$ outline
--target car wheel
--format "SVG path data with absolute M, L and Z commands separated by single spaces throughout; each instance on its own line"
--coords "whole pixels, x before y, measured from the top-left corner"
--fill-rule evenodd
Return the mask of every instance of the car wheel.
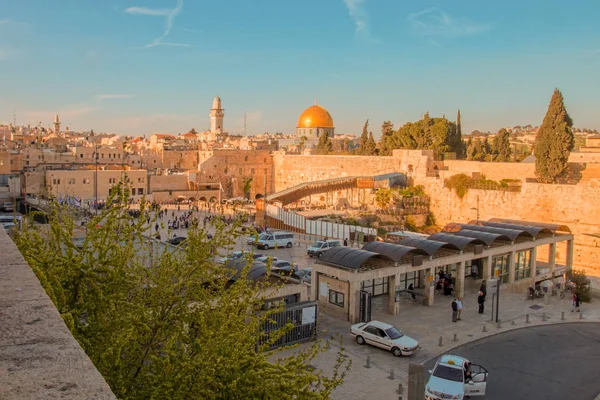
M 319 259 L 321 257 L 322 253 L 318 253 L 317 256 Z
M 365 341 L 363 337 L 361 336 L 357 336 L 356 338 L 356 342 L 360 345 L 364 345 L 365 343 Z
M 264 250 L 268 250 L 269 248 L 269 246 L 265 244 L 264 247 L 263 245 Z
M 314 257 L 310 254 L 307 255 L 311 258 Z
M 393 349 L 392 347 L 392 352 L 394 356 L 399 357 L 403 356 L 402 355 L 402 353 L 400 349 L 401 348 L 395 347 Z
M 287 248 L 291 248 L 292 247 L 292 243 L 290 242 L 288 242 L 286 246 Z

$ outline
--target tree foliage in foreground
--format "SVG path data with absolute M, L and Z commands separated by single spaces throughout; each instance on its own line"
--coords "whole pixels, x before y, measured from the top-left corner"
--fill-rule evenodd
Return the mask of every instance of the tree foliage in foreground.
M 567 171 L 569 155 L 574 146 L 574 136 L 572 130 L 573 122 L 566 110 L 563 97 L 559 90 L 555 89 L 546 114 L 542 123 L 537 133 L 534 151 L 536 159 L 536 174 L 539 181 L 545 183 L 555 183 L 559 177 Z
M 155 226 L 151 214 L 142 202 L 139 218 L 133 218 L 127 210 L 129 187 L 120 183 L 106 204 L 112 204 L 89 222 L 84 242 L 78 248 L 73 239 L 76 225 L 68 209 L 52 204 L 48 225 L 34 225 L 30 220 L 15 237 L 15 242 L 53 301 L 70 330 L 120 399 L 326 399 L 342 381 L 349 365 L 339 353 L 333 370 L 327 374 L 307 368 L 313 359 L 328 348 L 329 343 L 318 341 L 293 351 L 291 355 L 278 357 L 268 346 L 291 328 L 287 326 L 265 337 L 261 328 L 279 308 L 262 311 L 266 293 L 278 288 L 266 282 L 260 287 L 246 279 L 230 280 L 231 272 L 214 260 L 214 249 L 232 246 L 240 222 L 230 225 L 216 224 L 214 239 L 209 241 L 204 230 L 197 227 L 189 230 L 185 246 L 156 249 L 142 235 L 147 232 L 147 217 Z M 240 276 L 247 274 L 247 266 Z M 265 344 L 257 346 L 261 339 Z

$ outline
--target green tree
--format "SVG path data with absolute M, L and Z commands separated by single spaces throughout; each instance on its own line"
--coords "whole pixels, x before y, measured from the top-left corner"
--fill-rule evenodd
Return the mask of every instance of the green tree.
M 244 184 L 243 189 L 244 195 L 248 200 L 250 197 L 250 193 L 252 185 L 253 179 L 252 177 L 248 177 L 244 179 Z
M 326 155 L 332 152 L 333 150 L 333 144 L 331 140 L 327 134 L 324 133 L 320 135 L 316 150 L 318 154 Z
M 251 258 L 236 269 L 214 262 L 215 249 L 229 249 L 234 243 L 242 222 L 236 220 L 230 225 L 216 221 L 212 240 L 196 222 L 188 232 L 186 241 L 177 248 L 161 245 L 145 237 L 150 233 L 146 218 L 153 217 L 142 200 L 139 218 L 132 217 L 128 207 L 130 187 L 120 182 L 115 195 L 108 198 L 106 207 L 87 226 L 87 234 L 79 247 L 73 241 L 76 224 L 69 209 L 51 203 L 48 226 L 35 225 L 32 220 L 25 221 L 23 230 L 15 235 L 14 240 L 75 337 L 120 399 L 280 399 L 284 398 L 325 399 L 343 380 L 348 364 L 339 353 L 332 374 L 322 374 L 307 368 L 313 358 L 327 348 L 327 343 L 316 342 L 291 354 L 275 357 L 269 346 L 291 328 L 289 324 L 266 335 L 262 328 L 282 306 L 264 310 L 265 299 L 277 289 L 283 278 L 267 272 L 263 283 L 247 279 Z
M 508 131 L 506 129 L 502 128 L 497 134 L 494 139 L 494 161 L 499 162 L 510 162 L 512 159 L 512 150 L 510 144 Z
M 534 150 L 534 154 L 536 158 L 536 174 L 539 181 L 545 183 L 555 183 L 559 177 L 567 171 L 569 155 L 574 146 L 574 136 L 572 130 L 573 122 L 566 110 L 563 97 L 559 90 L 555 89 L 546 114 L 542 123 L 537 133 Z
M 389 207 L 393 200 L 392 193 L 391 189 L 383 188 L 381 188 L 376 191 L 375 201 L 379 209 L 384 210 L 385 210 Z
M 362 152 L 363 155 L 369 155 L 367 156 L 377 155 L 377 145 L 374 139 L 373 134 L 372 132 L 369 132 L 368 140 L 367 141 L 364 149 Z
M 369 120 L 367 119 L 363 127 L 362 133 L 360 138 L 358 150 L 357 148 L 356 153 L 360 155 L 365 155 L 364 150 L 366 149 L 368 141 L 368 132 Z
M 381 128 L 382 135 L 378 145 L 379 150 L 379 154 L 382 155 L 388 156 L 392 154 L 391 139 L 394 133 L 394 128 L 393 124 L 389 121 L 384 121 Z
M 456 128 L 458 136 L 462 136 L 462 130 L 461 119 L 461 115 L 460 108 L 457 113 L 457 117 L 456 124 L 457 128 Z
M 298 143 L 298 147 L 301 152 L 304 150 L 305 144 L 308 139 L 306 136 L 302 136 L 299 141 Z

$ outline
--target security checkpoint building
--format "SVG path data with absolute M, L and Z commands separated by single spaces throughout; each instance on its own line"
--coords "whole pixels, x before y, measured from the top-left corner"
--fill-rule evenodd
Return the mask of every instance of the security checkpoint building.
M 457 296 L 464 297 L 465 277 L 471 275 L 472 267 L 477 266 L 478 273 L 485 279 L 496 277 L 500 284 L 526 289 L 538 282 L 556 279 L 572 268 L 573 254 L 573 236 L 568 227 L 563 225 L 493 218 L 488 221 L 472 221 L 466 224 L 450 223 L 440 232 L 425 238 L 405 238 L 397 244 L 382 242 L 371 242 L 358 249 L 344 247 L 334 248 L 324 253 L 312 266 L 311 299 L 317 299 L 322 311 L 353 323 L 370 320 L 370 297 L 388 294 L 388 312 L 397 315 L 400 311 L 399 295 L 413 284 L 416 293 L 422 295 L 424 305 L 433 306 L 435 299 L 435 274 L 441 270 L 451 274 L 455 279 L 454 289 Z M 565 248 L 564 266 L 557 266 L 557 248 L 559 244 Z M 538 262 L 538 257 L 546 247 L 548 252 L 547 262 Z

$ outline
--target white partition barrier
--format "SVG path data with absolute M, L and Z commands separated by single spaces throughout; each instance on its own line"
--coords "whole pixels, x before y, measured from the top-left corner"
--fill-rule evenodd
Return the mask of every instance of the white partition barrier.
M 350 239 L 351 232 L 363 232 L 365 236 L 377 234 L 377 230 L 373 228 L 320 221 L 311 220 L 307 219 L 303 216 L 293 212 L 286 211 L 274 205 L 267 205 L 266 210 L 266 215 L 280 221 L 285 225 L 299 229 L 304 230 L 306 234 L 342 240 L 346 239 Z

